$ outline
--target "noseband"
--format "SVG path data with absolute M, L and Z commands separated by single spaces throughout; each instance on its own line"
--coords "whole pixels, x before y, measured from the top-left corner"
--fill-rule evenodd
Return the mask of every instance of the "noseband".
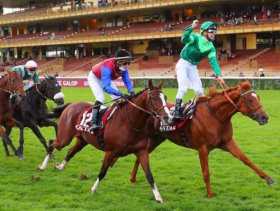
M 256 114 L 257 110 L 258 110 L 263 107 L 261 105 L 257 107 L 257 108 L 253 110 L 244 99 L 244 96 L 248 94 L 254 92 L 254 93 L 256 92 L 252 89 L 251 89 L 240 94 L 241 100 L 241 102 L 239 106 L 235 103 L 233 101 L 228 95 L 226 91 L 223 86 L 223 85 L 220 84 L 223 89 L 223 91 L 226 97 L 233 106 L 240 112 L 244 115 L 249 117 L 253 119 L 254 121 L 256 118 Z M 249 107 L 250 111 L 247 113 L 242 112 L 240 109 L 240 108 L 243 102 L 244 103 L 245 103 L 248 109 Z

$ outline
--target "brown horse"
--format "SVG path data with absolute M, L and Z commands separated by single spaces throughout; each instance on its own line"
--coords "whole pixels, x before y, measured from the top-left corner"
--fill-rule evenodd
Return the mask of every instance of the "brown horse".
M 153 190 L 154 195 L 157 201 L 161 202 L 163 201 L 156 187 L 149 165 L 148 148 L 148 138 L 151 128 L 147 126 L 147 121 L 150 116 L 165 122 L 170 121 L 172 117 L 166 105 L 165 97 L 161 91 L 162 85 L 162 81 L 158 87 L 154 87 L 151 80 L 149 82 L 149 88 L 139 93 L 126 103 L 119 106 L 113 115 L 108 121 L 105 126 L 104 133 L 105 155 L 102 166 L 95 184 L 92 186 L 91 191 L 95 192 L 100 182 L 104 178 L 109 166 L 113 166 L 118 158 L 133 153 L 136 155 L 139 160 L 146 175 L 146 177 Z M 63 169 L 73 155 L 89 143 L 98 149 L 103 150 L 101 145 L 95 135 L 93 135 L 87 132 L 80 132 L 76 130 L 75 126 L 85 111 L 93 105 L 86 103 L 75 103 L 70 105 L 63 111 L 59 120 L 58 133 L 57 137 L 53 143 L 48 149 L 48 153 L 44 161 L 38 168 L 42 170 L 46 169 L 49 157 L 54 148 L 59 149 L 59 150 L 68 145 L 74 137 L 77 137 L 77 141 L 75 146 L 69 150 L 66 158 L 61 165 L 57 164 L 58 168 Z
M 12 104 L 10 100 L 10 98 L 17 102 L 19 102 L 25 95 L 25 93 L 23 89 L 23 81 L 19 74 L 16 72 L 8 72 L 0 81 L 0 136 L 2 137 L 5 150 L 7 155 L 9 155 L 8 151 L 7 144 L 11 147 L 14 153 L 17 154 L 17 152 L 9 136 L 10 133 L 12 128 L 16 125 L 21 128 L 23 128 L 23 124 L 19 122 L 12 118 L 13 113 L 13 109 Z M 20 142 L 23 142 L 23 134 L 21 131 L 20 136 Z M 5 130 L 4 130 L 2 126 L 4 126 Z
M 216 87 L 210 88 L 208 97 L 201 97 L 197 99 L 197 105 L 196 110 L 191 120 L 184 125 L 181 133 L 189 142 L 192 149 L 198 150 L 203 176 L 206 185 L 208 199 L 213 196 L 211 191 L 209 170 L 208 163 L 208 155 L 210 151 L 216 148 L 219 148 L 230 153 L 254 170 L 259 176 L 267 181 L 268 185 L 276 184 L 276 182 L 251 162 L 242 152 L 233 138 L 233 130 L 231 120 L 231 118 L 235 113 L 240 112 L 245 115 L 256 121 L 261 125 L 266 124 L 269 118 L 267 114 L 260 104 L 260 98 L 250 86 L 249 82 L 246 81 L 238 86 L 237 87 L 228 89 L 220 93 L 216 91 Z M 188 147 L 186 141 L 183 140 L 180 133 L 177 129 L 176 131 L 164 133 L 154 133 L 150 138 L 148 149 L 150 153 L 166 139 L 166 138 L 176 144 L 184 147 Z M 131 182 L 135 182 L 137 171 L 139 165 L 139 161 L 137 158 L 131 177 Z

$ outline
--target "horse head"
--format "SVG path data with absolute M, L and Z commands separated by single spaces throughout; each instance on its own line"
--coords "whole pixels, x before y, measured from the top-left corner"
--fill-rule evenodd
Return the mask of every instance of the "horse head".
M 21 77 L 20 76 L 17 71 L 12 71 L 14 72 L 8 72 L 8 73 L 5 77 L 7 81 L 6 92 L 10 93 L 10 98 L 14 98 L 18 102 L 22 100 L 25 95 L 26 95 L 23 89 L 23 81 Z
M 46 76 L 39 86 L 40 86 L 39 90 L 36 90 L 42 93 L 41 94 L 45 99 L 49 99 L 54 101 L 57 105 L 61 105 L 64 104 L 64 96 L 62 92 L 61 91 L 61 87 L 58 83 L 55 76 Z
M 162 92 L 162 83 L 163 85 L 162 79 L 160 82 L 158 86 L 157 87 L 153 85 L 151 78 L 148 83 L 148 87 L 147 94 L 148 92 L 146 104 L 147 105 L 147 109 L 152 113 L 154 117 L 158 118 L 163 122 L 166 124 L 168 124 L 172 122 L 172 117 L 166 103 L 167 98 Z
M 256 121 L 261 125 L 267 124 L 269 117 L 268 115 L 260 103 L 260 98 L 254 90 L 255 89 L 252 89 L 249 83 L 249 81 L 245 81 L 247 82 L 241 83 L 239 84 L 239 88 L 241 91 L 239 102 L 239 109 L 241 113 L 247 116 Z

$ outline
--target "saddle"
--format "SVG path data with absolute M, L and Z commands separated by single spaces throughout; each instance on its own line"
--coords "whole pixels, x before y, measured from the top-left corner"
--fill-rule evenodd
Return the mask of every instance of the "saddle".
M 184 104 L 180 107 L 180 112 L 181 112 L 183 116 L 181 120 L 177 122 L 174 122 L 170 125 L 163 125 L 161 121 L 160 131 L 162 132 L 166 132 L 173 131 L 180 129 L 187 123 L 189 119 L 192 119 L 194 113 L 196 108 L 196 101 L 195 99 L 191 99 L 191 100 Z M 167 105 L 170 111 L 171 115 L 174 115 L 175 109 L 175 105 L 173 104 L 168 103 Z
M 92 114 L 92 106 L 91 106 L 86 110 L 82 111 L 83 113 L 83 114 L 80 118 L 75 127 L 76 127 L 77 130 L 83 132 L 87 132 L 93 134 L 97 132 L 103 134 L 104 132 L 105 125 L 107 121 L 108 120 L 110 119 L 117 108 L 118 107 L 114 104 L 108 107 L 101 107 L 101 108 L 98 114 L 97 124 L 101 125 L 100 129 L 99 129 L 95 132 L 93 132 L 89 131 Z

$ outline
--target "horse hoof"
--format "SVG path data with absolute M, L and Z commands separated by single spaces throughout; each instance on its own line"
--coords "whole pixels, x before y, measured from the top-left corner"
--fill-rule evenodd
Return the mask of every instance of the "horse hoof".
M 160 203 L 164 203 L 164 201 L 161 197 L 160 199 L 156 199 L 157 202 Z
M 46 169 L 42 168 L 42 167 L 41 163 L 40 165 L 38 165 L 37 169 L 41 171 L 44 171 Z
M 278 183 L 276 181 L 271 178 L 269 178 L 267 182 L 268 185 L 276 185 Z
M 135 183 L 136 181 L 136 179 L 132 178 L 134 179 L 130 179 L 131 184 L 132 183 Z
M 25 159 L 25 157 L 21 154 L 22 155 L 18 155 L 18 160 L 20 160 L 20 161 Z
M 54 168 L 60 171 L 64 170 L 61 168 L 59 163 L 54 163 L 53 166 Z

